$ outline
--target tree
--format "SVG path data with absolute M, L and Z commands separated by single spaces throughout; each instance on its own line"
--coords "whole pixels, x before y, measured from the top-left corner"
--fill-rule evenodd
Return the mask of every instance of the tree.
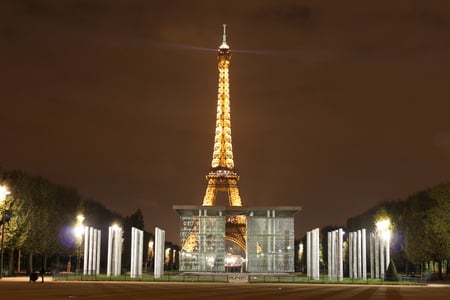
M 405 248 L 407 257 L 412 261 L 417 262 L 435 261 L 439 264 L 438 271 L 438 277 L 442 278 L 441 267 L 442 261 L 450 257 L 450 228 L 448 224 L 450 224 L 450 183 L 445 183 L 415 194 L 408 198 L 406 208 L 404 214 L 404 228 L 406 236 L 406 243 Z
M 450 257 L 450 184 L 442 184 L 432 188 L 429 192 L 430 199 L 433 199 L 434 206 L 428 210 L 428 221 L 425 225 L 425 230 L 429 236 L 431 245 L 433 250 L 431 254 L 432 259 L 438 263 L 438 277 L 442 279 L 442 262 Z
M 123 260 L 123 264 L 125 267 L 129 267 L 130 263 L 131 249 L 131 231 L 132 227 L 134 227 L 141 230 L 144 230 L 144 220 L 143 215 L 140 209 L 137 209 L 137 211 L 129 216 L 126 217 L 124 223 L 123 230 L 124 228 L 124 237 Z

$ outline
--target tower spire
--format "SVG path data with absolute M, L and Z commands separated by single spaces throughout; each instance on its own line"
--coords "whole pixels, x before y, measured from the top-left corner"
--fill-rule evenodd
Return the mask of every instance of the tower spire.
M 219 73 L 218 92 L 215 137 L 214 142 L 213 153 L 210 172 L 207 174 L 206 179 L 208 183 L 203 202 L 203 206 L 213 206 L 215 203 L 217 192 L 228 192 L 228 198 L 230 206 L 242 206 L 238 186 L 239 175 L 234 170 L 234 164 L 232 148 L 231 129 L 230 101 L 229 90 L 229 67 L 231 58 L 230 49 L 226 42 L 226 23 L 223 26 L 223 40 L 218 52 L 218 67 Z
M 224 24 L 223 25 L 223 40 L 221 46 L 218 48 L 223 49 L 229 49 L 229 47 L 226 42 L 226 26 L 228 25 Z

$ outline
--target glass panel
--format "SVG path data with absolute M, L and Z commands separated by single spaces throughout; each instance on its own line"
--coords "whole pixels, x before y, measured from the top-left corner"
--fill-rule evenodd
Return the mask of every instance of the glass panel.
M 224 272 L 225 242 L 225 217 L 221 216 L 181 216 L 181 229 L 180 231 L 182 247 L 180 258 L 180 271 L 201 271 Z
M 252 272 L 294 272 L 294 218 L 278 218 L 256 217 L 248 217 L 247 222 L 247 271 Z

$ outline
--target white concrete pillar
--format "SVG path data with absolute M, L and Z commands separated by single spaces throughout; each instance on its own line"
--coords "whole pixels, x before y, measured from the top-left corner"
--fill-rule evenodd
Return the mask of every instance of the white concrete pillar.
M 348 235 L 348 268 L 349 272 L 348 274 L 350 278 L 354 278 L 353 269 L 353 232 L 349 232 Z
M 369 239 L 369 243 L 370 261 L 370 278 L 373 279 L 375 278 L 375 263 L 374 244 L 374 234 L 372 233 L 370 233 Z
M 92 256 L 90 264 L 91 265 L 90 270 L 90 275 L 92 275 L 96 274 L 96 268 L 97 250 L 97 230 L 95 229 L 93 229 L 92 234 Z
M 380 269 L 380 240 L 377 233 L 375 233 L 374 236 L 374 247 L 375 253 L 374 251 L 375 261 L 375 278 L 379 279 L 380 277 L 381 272 Z
M 342 229 L 338 229 L 338 258 L 337 256 L 338 262 L 338 272 L 337 279 L 340 281 L 344 280 L 343 279 L 343 237 L 344 233 Z
M 315 280 L 320 280 L 320 271 L 319 250 L 319 234 L 320 232 L 318 228 L 311 230 L 310 239 L 310 248 L 308 252 L 308 256 L 311 255 L 310 258 L 310 271 L 311 269 L 310 279 Z
M 138 278 L 142 277 L 142 267 L 143 245 L 143 231 L 138 229 L 134 227 L 132 227 L 131 240 L 131 254 L 130 273 L 130 277 L 133 278 Z
M 328 276 L 329 280 L 333 280 L 333 266 L 334 262 L 333 259 L 333 255 L 332 238 L 332 232 L 328 232 L 327 235 L 328 261 Z
M 101 230 L 97 230 L 97 255 L 96 264 L 95 275 L 101 274 L 100 273 L 100 264 L 101 246 Z
M 312 253 L 313 249 L 311 244 L 312 240 L 311 235 L 312 237 L 312 235 L 311 231 L 308 231 L 307 234 L 306 248 L 307 250 L 307 276 L 308 280 L 311 280 L 312 278 Z
M 382 238 L 381 240 L 378 236 L 380 248 L 379 250 L 380 256 L 380 278 L 383 279 L 384 279 L 385 275 L 385 269 L 386 271 L 385 264 L 385 250 L 384 252 L 385 247 L 385 243 Z
M 84 252 L 83 271 L 83 275 L 87 275 L 88 273 L 88 264 L 89 246 L 88 240 L 89 238 L 89 227 L 85 226 L 84 229 Z
M 360 279 L 362 278 L 362 249 L 361 240 L 362 242 L 361 234 L 361 230 L 358 230 L 357 233 L 357 278 Z
M 362 260 L 362 279 L 365 280 L 367 279 L 367 258 L 366 234 L 366 229 L 364 228 L 362 229 L 361 230 L 361 242 Z
M 391 248 L 390 244 L 390 240 L 388 238 L 386 241 L 385 247 L 386 245 L 386 271 L 388 267 L 389 269 L 389 265 L 391 262 L 391 253 L 390 248 Z
M 93 232 L 94 228 L 90 227 L 89 228 L 89 237 L 87 242 L 89 243 L 89 251 L 87 259 L 88 259 L 88 274 L 91 275 L 92 273 L 92 268 L 93 250 Z
M 109 226 L 108 247 L 108 251 L 107 272 L 107 276 L 119 276 L 121 273 L 121 266 L 122 244 L 122 238 L 123 232 L 121 228 L 117 226 Z
M 154 277 L 157 278 L 161 278 L 164 274 L 164 270 L 165 248 L 165 231 L 160 229 L 157 226 L 155 229 L 155 241 L 154 272 Z

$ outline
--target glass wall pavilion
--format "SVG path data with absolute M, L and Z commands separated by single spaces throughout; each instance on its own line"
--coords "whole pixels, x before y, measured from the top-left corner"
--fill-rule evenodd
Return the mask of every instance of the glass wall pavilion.
M 302 207 L 251 207 L 219 206 L 173 206 L 180 217 L 180 235 L 182 248 L 180 254 L 180 271 L 205 272 L 224 272 L 235 266 L 241 266 L 240 271 L 253 272 L 294 272 L 294 216 Z M 241 263 L 236 261 L 236 256 L 227 251 L 227 244 L 236 240 L 233 235 L 233 227 L 228 226 L 229 221 L 236 218 L 246 218 L 245 239 L 245 249 L 241 249 L 243 254 Z

